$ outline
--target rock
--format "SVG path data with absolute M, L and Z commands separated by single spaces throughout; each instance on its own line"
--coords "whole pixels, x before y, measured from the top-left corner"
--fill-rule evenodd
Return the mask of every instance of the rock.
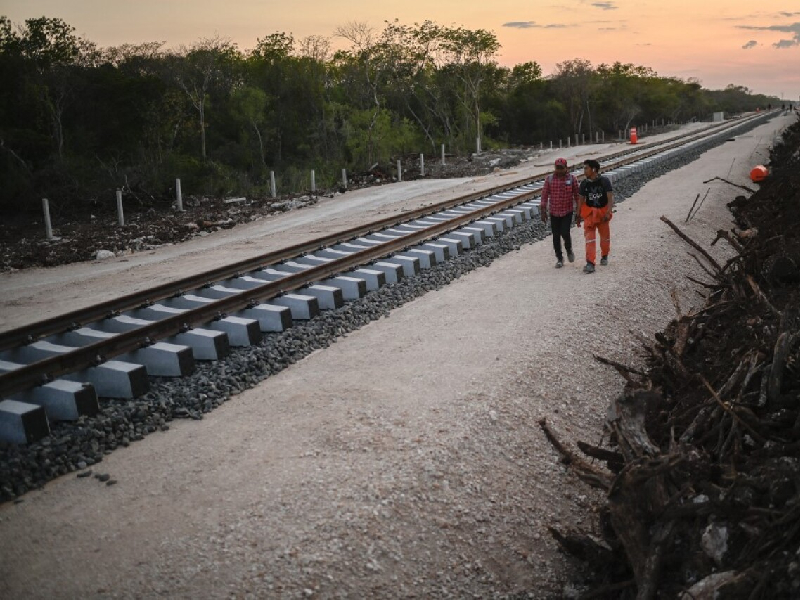
M 710 523 L 702 535 L 701 543 L 703 550 L 709 558 L 711 558 L 718 566 L 722 566 L 722 560 L 728 548 L 727 542 L 728 538 L 728 530 L 726 526 L 714 523 Z
M 95 252 L 95 260 L 103 260 L 115 257 L 116 256 L 114 252 L 107 250 L 102 249 Z

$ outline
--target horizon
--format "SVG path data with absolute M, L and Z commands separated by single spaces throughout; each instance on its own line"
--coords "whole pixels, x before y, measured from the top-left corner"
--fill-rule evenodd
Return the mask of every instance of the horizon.
M 199 0 L 189 3 L 179 0 L 145 0 L 135 3 L 106 0 L 4 0 L 0 13 L 17 26 L 34 17 L 60 18 L 75 29 L 75 34 L 102 47 L 160 41 L 166 49 L 192 45 L 200 40 L 217 36 L 232 41 L 243 53 L 255 48 L 258 39 L 276 33 L 291 35 L 298 41 L 313 35 L 329 38 L 334 49 L 347 49 L 350 43 L 334 36 L 336 28 L 351 22 L 367 23 L 377 35 L 396 17 L 401 24 L 410 25 L 428 20 L 443 25 L 492 31 L 501 45 L 496 63 L 509 68 L 527 62 L 539 63 L 545 77 L 553 74 L 558 63 L 577 58 L 590 61 L 592 65 L 622 63 L 651 68 L 659 77 L 698 80 L 705 89 L 720 90 L 731 84 L 748 88 L 753 94 L 762 94 L 798 104 L 800 98 L 800 10 L 790 10 L 789 1 L 778 2 L 784 6 L 756 15 L 744 0 L 708 0 L 700 6 L 687 0 L 672 0 L 667 7 L 655 0 L 631 1 L 565 0 L 561 3 L 496 0 L 490 6 L 454 0 L 441 0 L 433 7 L 411 0 L 399 6 L 377 0 L 367 7 L 355 0 L 341 0 L 334 6 L 322 0 L 295 0 L 290 9 L 272 0 L 244 0 L 218 11 L 214 2 Z

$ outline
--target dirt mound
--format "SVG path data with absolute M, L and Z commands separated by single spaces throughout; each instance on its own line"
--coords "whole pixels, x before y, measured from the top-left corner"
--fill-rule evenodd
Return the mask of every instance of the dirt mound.
M 771 174 L 750 198 L 738 197 L 729 204 L 738 228 L 718 232 L 716 242 L 731 244 L 737 255 L 721 265 L 680 232 L 708 274 L 708 281 L 698 282 L 706 293 L 705 307 L 684 315 L 676 300 L 677 317 L 649 349 L 650 366 L 646 374 L 609 361 L 628 381 L 625 394 L 613 403 L 608 424 L 612 445 L 609 449 L 579 444 L 587 459 L 562 446 L 544 420 L 540 424 L 565 459 L 585 481 L 608 492 L 608 503 L 602 512 L 603 539 L 575 532 L 551 531 L 562 547 L 588 563 L 587 579 L 580 583 L 586 598 L 800 598 L 800 302 L 800 122 L 789 128 L 771 154 Z

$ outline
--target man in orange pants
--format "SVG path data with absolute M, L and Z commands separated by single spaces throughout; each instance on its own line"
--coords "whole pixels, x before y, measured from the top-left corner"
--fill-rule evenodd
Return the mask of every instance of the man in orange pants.
M 599 173 L 600 167 L 599 162 L 593 159 L 586 159 L 584 163 L 584 172 L 585 178 L 579 186 L 577 226 L 583 220 L 586 249 L 586 265 L 583 270 L 586 273 L 594 273 L 596 261 L 596 237 L 599 232 L 601 255 L 600 264 L 604 266 L 608 264 L 608 256 L 610 252 L 610 222 L 612 218 L 613 198 L 613 192 L 610 180 Z

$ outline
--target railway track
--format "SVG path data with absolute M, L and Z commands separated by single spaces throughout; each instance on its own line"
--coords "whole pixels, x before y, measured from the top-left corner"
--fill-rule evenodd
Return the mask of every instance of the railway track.
M 148 394 L 152 381 L 189 376 L 202 362 L 223 359 L 233 348 L 263 345 L 263 336 L 287 331 L 293 324 L 310 322 L 385 286 L 420 274 L 502 236 L 538 216 L 539 195 L 545 174 L 410 212 L 311 241 L 0 334 L 0 442 L 25 445 L 49 436 L 51 423 L 88 420 L 101 413 L 100 399 L 133 399 Z M 601 162 L 604 172 L 616 183 L 659 162 L 703 146 L 715 145 L 762 122 L 771 115 L 762 114 L 714 126 L 701 132 L 605 157 Z

